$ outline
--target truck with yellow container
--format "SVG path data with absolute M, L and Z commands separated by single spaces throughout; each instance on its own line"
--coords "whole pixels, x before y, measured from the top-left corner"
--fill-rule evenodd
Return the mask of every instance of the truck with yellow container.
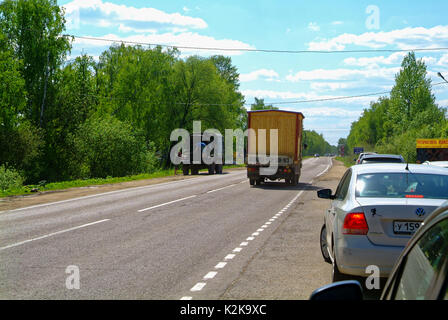
M 258 185 L 268 180 L 274 181 L 284 179 L 287 184 L 293 185 L 297 185 L 299 181 L 302 164 L 302 154 L 303 144 L 302 137 L 304 117 L 302 113 L 282 110 L 259 110 L 257 111 L 248 111 L 247 174 L 251 185 Z M 267 170 L 269 166 L 274 170 Z

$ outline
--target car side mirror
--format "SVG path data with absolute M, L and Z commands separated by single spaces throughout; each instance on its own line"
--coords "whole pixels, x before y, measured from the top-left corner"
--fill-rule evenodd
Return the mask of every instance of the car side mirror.
M 350 280 L 346 281 L 342 281 L 333 283 L 322 287 L 314 291 L 310 296 L 309 300 L 315 301 L 348 300 L 355 301 L 359 301 L 363 300 L 363 295 L 362 288 L 359 282 L 355 280 Z
M 332 194 L 332 190 L 330 189 L 324 189 L 317 191 L 317 194 L 318 198 L 329 199 L 334 199 L 334 196 Z

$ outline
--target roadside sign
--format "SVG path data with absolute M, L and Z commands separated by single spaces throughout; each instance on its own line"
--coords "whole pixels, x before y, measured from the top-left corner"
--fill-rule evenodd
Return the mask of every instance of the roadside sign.
M 364 148 L 362 147 L 354 147 L 354 154 L 359 154 L 363 152 L 364 152 Z

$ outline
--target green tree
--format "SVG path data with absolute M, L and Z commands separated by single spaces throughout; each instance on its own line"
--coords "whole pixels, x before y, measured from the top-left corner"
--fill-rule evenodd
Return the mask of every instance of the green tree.
M 266 105 L 264 101 L 264 99 L 260 99 L 256 97 L 254 98 L 254 102 L 255 103 L 251 104 L 251 111 L 262 110 L 278 110 L 278 108 L 271 105 Z

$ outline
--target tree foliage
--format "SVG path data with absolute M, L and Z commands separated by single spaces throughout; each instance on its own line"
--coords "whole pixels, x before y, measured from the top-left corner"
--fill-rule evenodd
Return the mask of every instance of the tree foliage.
M 435 98 L 431 90 L 431 82 L 427 75 L 426 64 L 420 59 L 416 59 L 415 54 L 412 52 L 405 56 L 401 65 L 401 69 L 395 78 L 395 84 L 390 93 L 390 97 L 383 97 L 371 104 L 369 108 L 365 109 L 358 121 L 352 123 L 351 130 L 347 140 L 348 146 L 351 150 L 355 147 L 364 147 L 365 150 L 385 153 L 402 154 L 406 160 L 412 162 L 416 160 L 416 151 L 415 144 L 417 138 L 438 138 L 447 136 L 447 129 L 446 110 L 438 106 L 435 102 Z
M 17 169 L 27 182 L 49 181 L 134 174 L 153 171 L 160 165 L 166 165 L 171 144 L 169 138 L 172 130 L 178 128 L 191 129 L 192 120 L 202 120 L 202 130 L 209 128 L 223 129 L 244 127 L 246 118 L 243 95 L 239 92 L 239 73 L 230 58 L 218 55 L 207 58 L 196 56 L 181 58 L 177 49 L 148 48 L 140 46 L 113 45 L 101 54 L 98 61 L 84 54 L 68 62 L 64 61 L 70 52 L 72 39 L 63 35 L 65 28 L 64 12 L 55 0 L 4 0 L 0 5 L 0 125 L 0 164 Z

